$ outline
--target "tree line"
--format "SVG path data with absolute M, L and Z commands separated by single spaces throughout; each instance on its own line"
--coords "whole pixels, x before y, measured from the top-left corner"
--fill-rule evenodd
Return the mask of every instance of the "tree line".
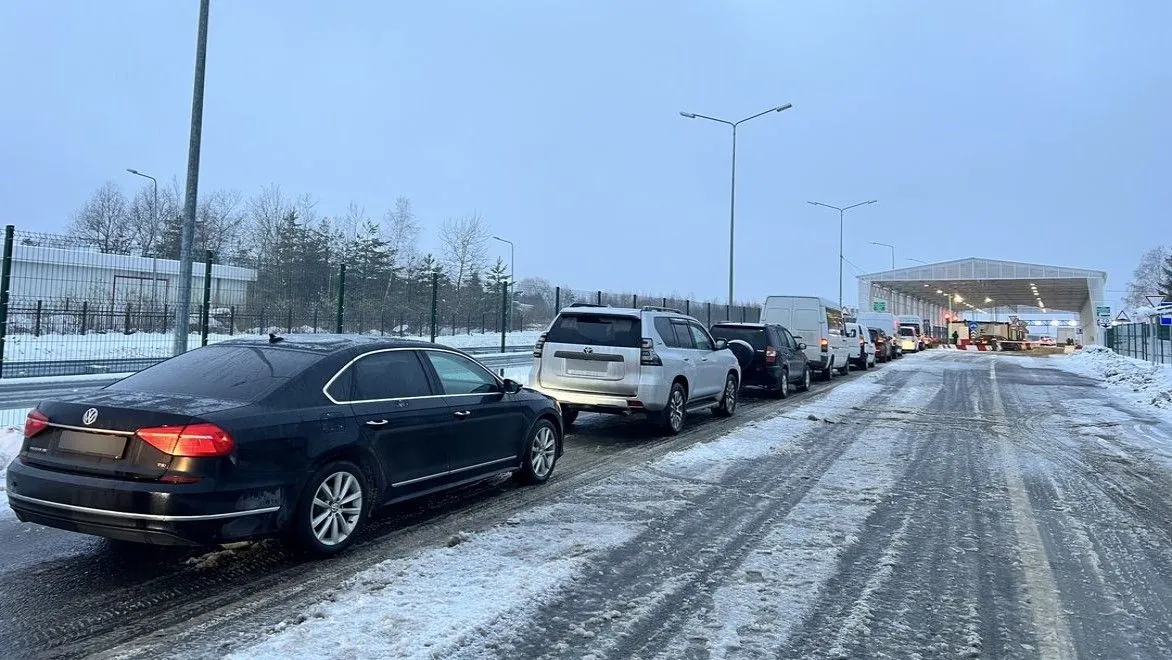
M 1150 306 L 1148 296 L 1162 296 L 1165 302 L 1172 301 L 1172 250 L 1167 246 L 1159 245 L 1144 252 L 1128 286 L 1124 302 L 1125 306 L 1132 310 Z

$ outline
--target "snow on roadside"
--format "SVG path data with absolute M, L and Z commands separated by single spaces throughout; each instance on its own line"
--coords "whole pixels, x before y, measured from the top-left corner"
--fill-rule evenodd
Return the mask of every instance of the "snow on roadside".
M 0 493 L 6 493 L 6 473 L 8 465 L 20 451 L 23 441 L 23 430 L 5 427 L 1 427 L 0 432 Z M 13 517 L 14 513 L 8 505 L 7 497 L 5 495 L 0 503 L 0 519 Z
M 1064 370 L 1088 377 L 1103 380 L 1117 390 L 1125 390 L 1138 394 L 1137 400 L 1146 405 L 1163 409 L 1165 417 L 1172 417 L 1172 366 L 1156 364 L 1120 355 L 1107 347 L 1093 345 L 1071 355 L 1052 356 L 1054 363 Z
M 533 611 L 554 594 L 557 586 L 576 575 L 594 554 L 625 543 L 639 531 L 640 526 L 615 520 L 612 514 L 590 506 L 564 507 L 542 506 L 483 533 L 454 535 L 447 546 L 384 562 L 355 576 L 323 601 L 292 621 L 277 625 L 268 640 L 228 657 L 251 659 L 305 657 L 346 659 L 356 657 L 423 658 L 440 657 L 487 632 L 487 627 L 524 625 L 524 612 Z

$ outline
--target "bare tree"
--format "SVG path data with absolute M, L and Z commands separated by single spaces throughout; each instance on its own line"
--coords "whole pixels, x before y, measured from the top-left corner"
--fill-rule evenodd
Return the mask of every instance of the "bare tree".
M 278 185 L 271 184 L 249 199 L 245 207 L 251 246 L 251 256 L 258 259 L 279 245 L 282 222 L 289 213 L 295 209 L 293 203 L 285 197 Z
M 93 193 L 82 209 L 75 213 L 70 230 L 71 234 L 98 248 L 102 252 L 121 254 L 128 254 L 134 244 L 134 235 L 130 225 L 127 199 L 116 182 L 108 181 Z
M 384 215 L 384 224 L 387 235 L 387 239 L 396 257 L 396 265 L 405 268 L 411 268 L 415 266 L 419 258 L 419 241 L 421 229 L 408 198 L 400 196 L 395 201 L 394 209 L 387 211 Z
M 490 232 L 487 225 L 477 212 L 470 215 L 458 218 L 450 218 L 441 225 L 440 236 L 442 247 L 442 259 L 459 301 L 460 296 L 463 285 L 471 273 L 482 270 L 485 263 Z
M 197 210 L 197 218 L 198 244 L 204 249 L 211 250 L 218 260 L 235 258 L 240 251 L 242 236 L 245 224 L 245 215 L 242 194 L 236 190 L 217 189 L 213 191 L 202 199 Z
M 1148 306 L 1147 296 L 1159 295 L 1164 293 L 1164 267 L 1172 254 L 1166 246 L 1160 245 L 1145 252 L 1133 274 L 1133 279 L 1128 285 L 1128 292 L 1124 300 L 1125 305 L 1131 309 Z
M 155 207 L 156 201 L 153 186 L 149 184 L 140 188 L 130 202 L 127 214 L 127 225 L 132 236 L 134 245 L 142 255 L 153 255 L 163 241 L 166 219 Z M 158 205 L 162 206 L 161 198 Z

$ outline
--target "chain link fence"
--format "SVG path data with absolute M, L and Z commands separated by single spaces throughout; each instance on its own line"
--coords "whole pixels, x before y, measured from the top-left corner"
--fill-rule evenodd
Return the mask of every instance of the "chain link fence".
M 506 276 L 492 272 L 453 279 L 432 261 L 407 269 L 395 267 L 388 254 L 374 250 L 331 249 L 326 241 L 304 241 L 258 254 L 215 255 L 208 250 L 196 255 L 191 278 L 191 314 L 186 320 L 189 348 L 244 334 L 289 333 L 358 333 L 432 340 L 474 349 L 525 350 L 560 310 L 577 301 L 621 307 L 657 306 L 676 309 L 707 324 L 725 320 L 757 322 L 760 311 L 757 305 L 728 305 L 646 293 L 627 293 L 554 286 L 534 277 L 511 286 Z M 7 227 L 0 280 L 0 376 L 43 376 L 132 371 L 172 355 L 180 286 L 179 261 L 167 258 L 110 253 L 74 237 L 20 231 Z
M 1140 322 L 1115 325 L 1106 330 L 1106 345 L 1117 353 L 1125 356 L 1161 364 L 1172 364 L 1172 337 L 1170 337 L 1170 327 L 1151 322 L 1145 323 Z

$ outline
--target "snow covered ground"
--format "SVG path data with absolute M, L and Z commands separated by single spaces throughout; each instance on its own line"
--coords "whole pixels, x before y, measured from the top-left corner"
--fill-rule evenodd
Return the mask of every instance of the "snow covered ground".
M 1103 346 L 1091 345 L 1071 355 L 1061 355 L 1051 358 L 1057 366 L 1077 374 L 1103 380 L 1113 389 L 1120 393 L 1128 394 L 1132 400 L 1161 410 L 1162 415 L 1172 420 L 1172 366 L 1157 364 L 1121 355 Z
M 129 335 L 118 333 L 80 335 L 13 335 L 6 338 L 4 358 L 6 362 L 21 361 L 51 361 L 62 360 L 167 357 L 171 354 L 172 335 L 159 333 L 137 333 Z M 500 333 L 474 334 L 437 335 L 436 343 L 458 348 L 491 347 L 500 345 Z M 510 346 L 522 345 L 529 346 L 535 343 L 540 331 L 508 332 L 505 343 Z M 233 338 L 226 334 L 209 334 L 209 344 Z M 189 347 L 200 346 L 200 336 L 192 333 L 189 337 Z M 428 336 L 420 337 L 412 335 L 406 338 L 428 340 Z
M 21 428 L 14 428 L 7 424 L 0 426 L 0 498 L 0 519 L 12 517 L 14 515 L 7 502 L 6 491 L 6 473 L 8 465 L 15 457 L 19 453 L 23 439 L 23 432 L 22 425 L 24 416 L 28 411 L 22 409 L 20 411 Z M 15 411 L 2 411 L 6 420 L 15 416 Z

